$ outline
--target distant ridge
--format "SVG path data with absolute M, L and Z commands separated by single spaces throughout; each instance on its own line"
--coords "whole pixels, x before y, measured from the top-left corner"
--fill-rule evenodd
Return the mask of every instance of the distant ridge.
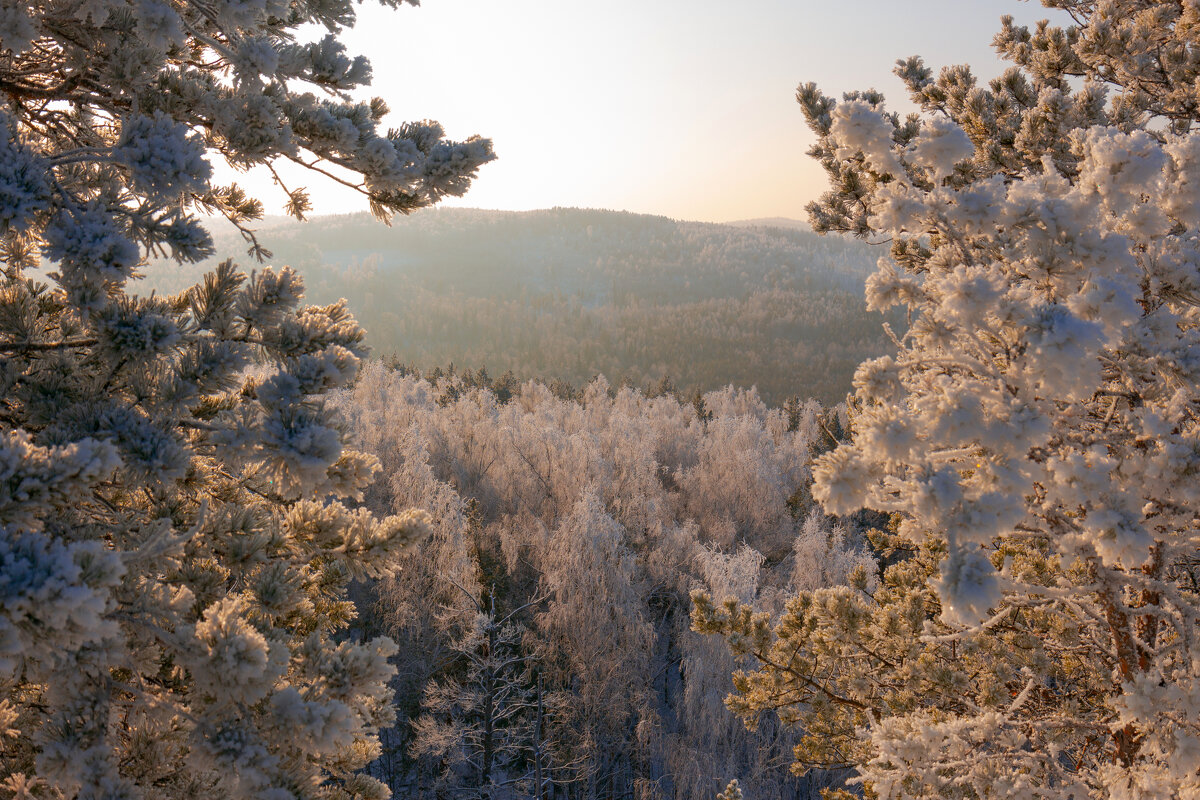
M 271 251 L 267 264 L 290 266 L 304 278 L 309 302 L 330 303 L 342 298 L 365 328 L 374 354 L 425 369 L 454 364 L 581 386 L 600 372 L 616 383 L 625 377 L 638 386 L 656 385 L 665 378 L 687 396 L 728 385 L 757 386 L 763 398 L 776 405 L 795 395 L 834 404 L 845 398 L 858 363 L 889 351 L 881 316 L 866 312 L 862 285 L 873 271 L 876 255 L 863 243 L 835 236 L 819 236 L 797 221 L 781 218 L 750 220 L 736 224 L 684 221 L 623 211 L 565 208 L 521 212 L 437 207 L 395 219 L 389 228 L 365 213 L 313 217 L 307 224 L 274 216 L 256 225 L 262 245 Z M 211 227 L 218 255 L 202 264 L 152 263 L 146 267 L 142 291 L 173 295 L 190 288 L 221 258 L 233 256 L 247 269 L 255 269 L 240 233 L 223 221 Z M 895 318 L 892 329 L 903 329 L 903 318 Z
M 782 217 L 767 217 L 733 221 L 720 223 L 735 227 L 759 227 L 788 229 L 806 231 L 811 231 L 810 225 L 805 221 Z
M 447 216 L 489 216 L 494 218 L 513 217 L 531 217 L 549 214 L 589 213 L 619 217 L 652 219 L 681 223 L 711 224 L 741 228 L 771 228 L 811 232 L 811 227 L 806 221 L 785 217 L 766 217 L 711 223 L 640 212 L 609 209 L 558 206 L 550 208 L 525 210 L 507 210 L 466 207 L 436 206 L 419 210 L 414 216 L 436 217 L 440 215 Z M 357 212 L 311 215 L 307 219 L 308 224 L 318 224 L 332 221 L 367 220 L 372 218 L 366 210 Z M 288 227 L 298 224 L 294 218 L 277 215 L 268 215 L 251 227 L 266 230 Z M 223 220 L 215 219 L 211 223 L 218 229 L 224 228 Z M 404 217 L 397 217 L 395 221 L 402 222 Z

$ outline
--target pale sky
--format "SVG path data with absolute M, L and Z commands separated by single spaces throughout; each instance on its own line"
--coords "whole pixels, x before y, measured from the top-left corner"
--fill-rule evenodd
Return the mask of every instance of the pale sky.
M 1051 14 L 1039 4 L 1009 0 L 724 0 L 609 0 L 605 3 L 559 0 L 424 0 L 422 7 L 391 10 L 369 3 L 361 6 L 358 24 L 343 37 L 351 51 L 369 56 L 376 75 L 371 93 L 387 99 L 393 123 L 408 119 L 436 118 L 454 139 L 476 134 L 492 137 L 499 160 L 484 167 L 469 193 L 449 205 L 518 210 L 566 206 L 609 208 L 710 222 L 776 216 L 804 219 L 804 205 L 825 189 L 824 173 L 804 153 L 813 141 L 793 94 L 797 83 L 812 80 L 835 97 L 848 90 L 874 88 L 884 91 L 892 108 L 909 109 L 900 81 L 890 73 L 896 59 L 919 53 L 932 67 L 969 62 L 981 78 L 993 77 L 1004 68 L 989 46 L 1003 13 L 1029 24 Z M 361 197 L 330 182 L 308 181 L 316 213 L 343 213 L 366 208 Z M 280 213 L 281 200 L 265 181 L 252 175 L 238 178 L 264 200 L 269 214 Z

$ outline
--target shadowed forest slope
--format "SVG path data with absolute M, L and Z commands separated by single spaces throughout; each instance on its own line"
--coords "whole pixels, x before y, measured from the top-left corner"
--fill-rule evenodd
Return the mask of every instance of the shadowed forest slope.
M 800 228 L 706 224 L 612 211 L 563 209 L 528 212 L 433 209 L 381 226 L 366 214 L 318 218 L 304 225 L 287 220 L 269 220 L 260 227 L 260 240 L 273 254 L 267 263 L 291 265 L 303 275 L 313 302 L 331 302 L 343 296 L 366 329 L 375 354 L 425 369 L 453 362 L 466 368 L 486 365 L 491 373 L 562 380 L 582 387 L 597 373 L 647 386 L 668 376 L 682 393 L 705 392 L 729 384 L 757 387 L 768 402 L 779 403 L 792 395 L 836 403 L 845 395 L 856 364 L 889 349 L 880 315 L 866 313 L 861 287 L 879 252 L 859 242 L 817 236 Z M 148 285 L 165 293 L 184 289 L 210 264 L 189 268 L 153 263 L 147 271 Z M 217 252 L 225 256 L 245 250 L 239 234 L 230 227 L 216 228 Z

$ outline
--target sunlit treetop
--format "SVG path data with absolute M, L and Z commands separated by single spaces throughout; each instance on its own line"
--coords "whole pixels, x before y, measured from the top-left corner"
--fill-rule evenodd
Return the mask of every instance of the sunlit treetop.
M 889 247 L 865 288 L 869 309 L 905 308 L 909 322 L 895 353 L 860 365 L 849 405 L 851 439 L 815 462 L 813 495 L 829 513 L 847 515 L 865 507 L 892 514 L 892 527 L 874 537 L 886 557 L 880 589 L 834 587 L 802 594 L 774 626 L 742 604 L 697 596 L 697 628 L 727 634 L 736 651 L 757 654 L 763 667 L 736 677 L 732 706 L 747 716 L 783 706 L 814 735 L 796 754 L 801 763 L 852 765 L 878 797 L 1184 797 L 1197 793 L 1197 575 L 1200 445 L 1200 139 L 1193 127 L 1200 119 L 1200 12 L 1195 4 L 1149 0 L 1045 1 L 1074 18 L 1065 26 L 1018 27 L 1005 18 L 994 45 L 1015 65 L 993 81 L 981 82 L 966 65 L 934 71 L 914 57 L 895 68 L 921 112 L 904 117 L 888 111 L 879 92 L 857 92 L 836 100 L 805 83 L 797 96 L 817 140 L 812 152 L 830 177 L 830 190 L 809 209 L 814 229 L 852 233 Z

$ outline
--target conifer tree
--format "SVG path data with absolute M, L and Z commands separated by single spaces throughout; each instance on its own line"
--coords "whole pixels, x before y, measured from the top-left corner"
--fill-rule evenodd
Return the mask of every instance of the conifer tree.
M 526 755 L 541 743 L 534 741 L 536 699 L 532 685 L 534 654 L 522 650 L 525 628 L 513 618 L 526 609 L 525 605 L 498 618 L 493 596 L 479 602 L 473 599 L 476 612 L 472 623 L 452 649 L 461 661 L 461 671 L 451 677 L 430 681 L 422 698 L 423 714 L 414 722 L 413 755 L 435 757 L 443 765 L 438 788 L 464 797 L 489 798 L 502 796 L 505 790 L 524 781 Z
M 1069 14 L 1069 24 L 1026 29 L 1005 18 L 994 45 L 1014 66 L 983 86 L 965 66 L 935 73 L 916 58 L 899 62 L 897 70 L 922 113 L 899 118 L 876 92 L 850 93 L 838 103 L 808 83 L 797 97 L 818 140 L 812 152 L 829 174 L 832 189 L 809 209 L 814 228 L 891 242 L 866 290 L 872 308 L 907 307 L 912 324 L 898 342 L 898 355 L 864 363 L 856 373 L 849 441 L 817 460 L 813 492 L 829 513 L 848 514 L 864 506 L 893 514 L 891 529 L 873 534 L 883 578 L 874 590 L 863 570 L 847 586 L 800 593 L 776 624 L 742 604 L 696 595 L 695 625 L 728 636 L 736 651 L 759 655 L 761 668 L 737 675 L 730 705 L 748 717 L 779 706 L 808 732 L 796 767 L 850 765 L 878 797 L 1187 797 L 1200 792 L 1200 660 L 1195 572 L 1200 504 L 1195 474 L 1200 458 L 1200 191 L 1200 84 L 1200 11 L 1195 4 L 1146 0 L 1044 0 Z
M 493 157 L 487 140 L 449 142 L 435 123 L 414 123 L 381 133 L 385 104 L 350 99 L 371 77 L 367 60 L 347 54 L 336 35 L 355 20 L 350 0 L 216 2 L 165 0 L 39 0 L 0 7 L 0 450 L 0 785 L 8 796 L 104 798 L 383 798 L 387 787 L 356 772 L 375 756 L 377 730 L 392 718 L 388 640 L 359 643 L 344 633 L 356 614 L 345 593 L 350 580 L 384 575 L 428 527 L 421 511 L 378 519 L 353 505 L 377 468 L 376 459 L 347 449 L 324 395 L 352 379 L 363 352 L 363 333 L 342 303 L 302 308 L 302 281 L 286 267 L 245 275 L 226 261 L 199 285 L 174 297 L 137 296 L 136 270 L 149 253 L 197 262 L 213 250 L 197 214 L 221 214 L 242 230 L 255 256 L 266 257 L 249 227 L 263 207 L 236 186 L 213 186 L 209 158 L 220 157 L 239 168 L 293 161 L 353 185 L 380 216 L 413 210 L 464 190 L 477 167 Z M 288 211 L 301 217 L 309 205 L 303 188 L 288 187 Z

